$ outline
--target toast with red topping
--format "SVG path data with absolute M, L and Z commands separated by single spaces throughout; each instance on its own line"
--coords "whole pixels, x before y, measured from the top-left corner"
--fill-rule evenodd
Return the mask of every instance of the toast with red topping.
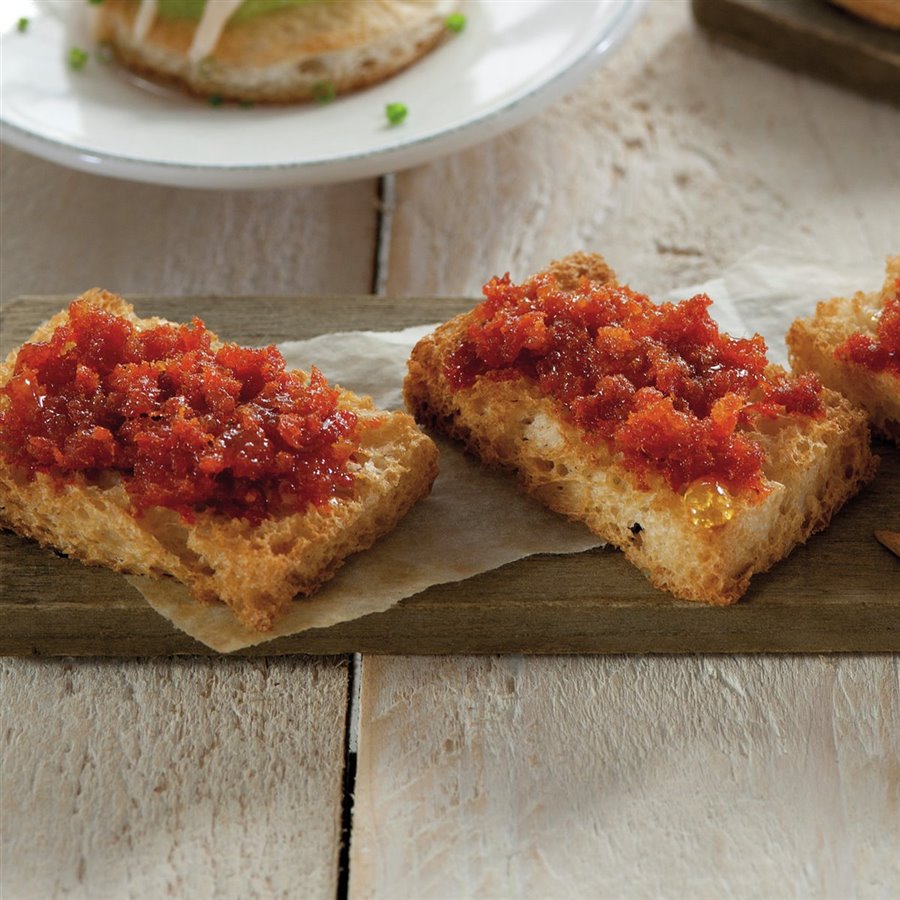
M 449 434 L 487 464 L 514 469 L 523 488 L 553 510 L 584 523 L 600 537 L 620 548 L 657 586 L 685 599 L 717 604 L 733 603 L 747 590 L 752 574 L 764 571 L 829 522 L 836 510 L 875 474 L 865 416 L 839 394 L 820 387 L 814 376 L 796 379 L 766 361 L 763 339 L 738 340 L 721 334 L 705 310 L 710 301 L 704 297 L 659 306 L 616 282 L 614 274 L 599 255 L 575 254 L 517 286 L 506 277 L 487 283 L 484 303 L 442 325 L 413 348 L 404 389 L 407 406 L 419 422 Z
M 816 372 L 827 386 L 839 392 L 867 411 L 874 429 L 900 446 L 900 255 L 888 259 L 885 282 L 880 292 L 858 292 L 849 298 L 835 298 L 819 303 L 812 318 L 795 320 L 788 333 L 787 338 L 791 363 L 795 370 Z
M 327 384 L 320 373 L 287 372 L 276 348 L 253 350 L 222 343 L 197 320 L 190 326 L 138 318 L 129 304 L 113 294 L 92 289 L 43 326 L 0 367 L 0 523 L 84 562 L 135 574 L 176 577 L 200 602 L 225 602 L 244 625 L 264 632 L 286 611 L 295 596 L 313 593 L 352 554 L 365 549 L 387 532 L 429 491 L 437 472 L 437 449 L 406 413 L 377 410 L 371 400 Z

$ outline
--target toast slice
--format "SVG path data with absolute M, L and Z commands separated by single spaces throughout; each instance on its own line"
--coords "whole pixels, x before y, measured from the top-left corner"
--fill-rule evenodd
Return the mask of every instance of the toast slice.
M 246 627 L 266 631 L 297 596 L 310 594 L 332 575 L 349 555 L 365 549 L 394 527 L 409 509 L 429 492 L 437 471 L 437 449 L 407 414 L 379 411 L 369 399 L 338 389 L 338 408 L 355 413 L 359 423 L 359 445 L 347 465 L 353 476 L 352 494 L 307 505 L 302 511 L 266 517 L 257 523 L 207 510 L 197 512 L 189 522 L 176 510 L 156 505 L 137 515 L 122 476 L 106 471 L 68 474 L 62 484 L 45 471 L 30 476 L 20 466 L 12 465 L 0 442 L 0 524 L 91 565 L 102 565 L 123 572 L 153 576 L 170 575 L 184 583 L 196 599 L 208 603 L 224 601 Z M 128 320 L 139 332 L 166 323 L 160 319 L 139 319 L 126 301 L 105 291 L 91 290 L 79 298 L 97 308 Z M 70 319 L 65 310 L 37 330 L 28 343 L 47 341 L 56 329 Z M 0 414 L 10 405 L 2 390 L 13 374 L 17 351 L 12 352 L 0 369 Z M 213 350 L 223 345 L 212 334 Z
M 143 17 L 145 5 L 133 0 L 106 0 L 92 9 L 94 32 L 125 66 L 150 79 L 173 82 L 197 95 L 258 103 L 290 103 L 311 100 L 323 101 L 382 81 L 412 64 L 439 44 L 447 34 L 446 20 L 457 4 L 452 0 L 318 0 L 280 5 L 249 18 L 240 3 L 216 1 L 227 17 L 216 15 L 216 22 L 196 18 L 171 16 L 161 4 L 153 16 Z
M 883 318 L 887 303 L 894 306 L 894 318 L 900 317 L 900 255 L 888 259 L 886 280 L 881 291 L 867 294 L 860 291 L 850 298 L 835 298 L 819 303 L 812 318 L 795 320 L 787 335 L 790 361 L 796 371 L 815 371 L 826 385 L 839 392 L 867 411 L 874 429 L 900 446 L 900 373 L 888 370 L 877 371 L 842 357 L 840 349 L 852 335 L 859 333 L 873 338 L 877 336 L 879 319 Z M 900 352 L 896 332 L 893 339 L 895 358 Z
M 486 464 L 514 469 L 524 490 L 558 513 L 583 522 L 600 537 L 621 549 L 654 585 L 684 599 L 717 604 L 733 603 L 745 592 L 754 573 L 764 571 L 816 531 L 826 527 L 835 511 L 875 474 L 877 460 L 870 453 L 868 429 L 864 415 L 839 394 L 824 389 L 821 394 L 822 412 L 818 417 L 787 415 L 758 418 L 758 428 L 746 434 L 762 451 L 762 490 L 730 496 L 707 484 L 690 484 L 676 491 L 663 476 L 645 473 L 639 478 L 607 441 L 592 441 L 561 407 L 528 376 L 480 374 L 469 387 L 453 385 L 447 365 L 477 319 L 478 308 L 449 321 L 417 344 L 410 358 L 404 389 L 407 406 L 419 422 L 451 435 Z M 578 254 L 555 263 L 535 278 L 576 296 L 599 285 L 616 283 L 612 272 L 600 256 Z M 769 366 L 768 373 L 776 378 L 781 370 Z

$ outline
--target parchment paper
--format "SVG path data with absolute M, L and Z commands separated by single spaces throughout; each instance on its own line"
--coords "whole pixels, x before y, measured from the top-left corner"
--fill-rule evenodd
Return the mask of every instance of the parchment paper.
M 418 505 L 395 530 L 369 550 L 353 558 L 312 598 L 298 599 L 290 613 L 267 633 L 252 632 L 238 624 L 227 607 L 205 607 L 192 600 L 183 586 L 171 579 L 128 578 L 156 610 L 190 635 L 219 652 L 229 652 L 311 628 L 324 627 L 386 609 L 434 584 L 458 581 L 535 553 L 576 553 L 601 545 L 586 529 L 561 518 L 519 493 L 511 476 L 486 471 L 446 441 L 439 441 L 441 471 L 430 497 Z M 672 290 L 664 299 L 681 299 L 703 291 L 713 298 L 712 315 L 727 332 L 745 337 L 759 331 L 767 340 L 772 361 L 786 363 L 784 336 L 793 318 L 811 314 L 817 300 L 862 289 L 875 290 L 882 281 L 883 261 L 856 261 L 835 266 L 795 259 L 779 249 L 760 247 L 710 282 Z M 304 342 L 289 342 L 280 346 L 290 367 L 318 366 L 329 379 L 358 393 L 370 394 L 382 408 L 402 409 L 401 389 L 408 356 L 417 339 L 434 329 L 430 324 L 392 333 L 360 332 L 326 335 Z
M 268 632 L 260 633 L 241 627 L 226 606 L 207 607 L 191 599 L 185 587 L 172 579 L 128 578 L 154 608 L 182 630 L 217 651 L 229 652 L 311 628 L 324 627 L 384 610 L 432 585 L 464 579 L 535 553 L 574 553 L 598 546 L 598 539 L 582 526 L 566 521 L 520 493 L 510 475 L 487 471 L 446 441 L 440 441 L 440 472 L 429 497 L 418 504 L 395 529 L 372 548 L 350 559 L 322 589 L 309 599 L 298 598 L 291 611 Z M 357 332 L 326 335 L 311 340 L 280 345 L 289 367 L 318 366 L 330 381 L 373 398 L 382 408 L 401 409 L 406 361 L 416 341 L 436 327 L 432 325 L 391 333 Z

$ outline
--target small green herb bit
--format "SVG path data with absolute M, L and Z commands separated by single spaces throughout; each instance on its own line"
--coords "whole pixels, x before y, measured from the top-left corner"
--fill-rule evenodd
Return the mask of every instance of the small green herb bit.
M 465 29 L 467 20 L 465 14 L 458 12 L 453 12 L 445 19 L 445 25 L 448 30 L 458 33 Z
M 391 126 L 395 126 L 401 124 L 407 117 L 408 113 L 408 109 L 405 104 L 396 102 L 387 104 L 385 108 L 386 116 Z
M 84 50 L 78 47 L 74 47 L 70 49 L 68 56 L 68 63 L 71 69 L 76 70 L 82 70 L 88 62 L 89 54 Z
M 326 104 L 332 102 L 336 97 L 336 88 L 333 82 L 327 81 L 315 83 L 312 90 L 314 101 L 321 104 Z
M 19 33 L 24 33 L 28 30 L 29 24 L 29 19 L 26 17 L 20 17 L 17 22 L 17 29 Z
M 241 100 L 239 103 L 240 108 L 247 109 L 251 109 L 255 107 L 255 102 L 252 100 Z
M 94 5 L 99 5 L 104 1 L 102 0 L 88 0 L 89 4 Z
M 218 107 L 222 105 L 223 99 L 221 95 L 217 94 L 212 94 L 208 99 L 209 105 L 213 107 Z

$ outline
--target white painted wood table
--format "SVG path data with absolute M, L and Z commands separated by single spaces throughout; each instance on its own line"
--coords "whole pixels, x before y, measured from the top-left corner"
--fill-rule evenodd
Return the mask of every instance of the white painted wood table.
M 900 668 L 896 655 L 866 657 L 422 658 L 70 661 L 2 660 L 2 897 L 471 897 L 900 897 Z M 395 294 L 476 294 L 485 277 L 508 269 L 521 276 L 573 248 L 601 249 L 624 278 L 651 292 L 703 280 L 759 244 L 785 247 L 814 259 L 878 260 L 900 248 L 900 111 L 768 66 L 709 43 L 693 26 L 684 0 L 657 0 L 625 47 L 577 93 L 516 132 L 463 154 L 385 180 L 292 191 L 216 194 L 145 187 L 68 172 L 5 148 L 3 158 L 2 294 L 67 293 L 99 283 L 121 292 L 265 294 L 386 291 Z

